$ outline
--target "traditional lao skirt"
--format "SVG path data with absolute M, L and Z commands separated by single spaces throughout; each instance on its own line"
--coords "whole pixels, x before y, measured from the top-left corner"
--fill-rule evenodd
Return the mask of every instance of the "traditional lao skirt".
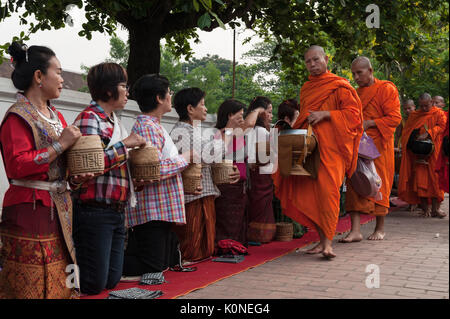
M 73 288 L 75 282 L 70 279 L 71 272 L 66 273 L 66 268 L 71 262 L 62 234 L 56 209 L 52 213 L 51 208 L 44 206 L 37 200 L 35 210 L 32 203 L 19 204 L 3 208 L 0 230 L 2 247 L 0 261 L 2 265 L 0 273 L 0 298 L 27 299 L 49 299 L 72 298 L 78 297 L 76 292 Z

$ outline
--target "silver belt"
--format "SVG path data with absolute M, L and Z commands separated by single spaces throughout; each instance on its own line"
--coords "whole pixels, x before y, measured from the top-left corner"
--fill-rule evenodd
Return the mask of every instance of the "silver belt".
M 49 191 L 50 192 L 63 193 L 68 190 L 68 185 L 66 181 L 55 181 L 51 182 L 47 181 L 25 180 L 11 179 L 10 184 L 14 185 L 19 186 Z

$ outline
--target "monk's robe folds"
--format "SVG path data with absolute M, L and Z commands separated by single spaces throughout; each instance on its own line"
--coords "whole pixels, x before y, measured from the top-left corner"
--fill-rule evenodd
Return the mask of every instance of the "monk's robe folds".
M 409 116 L 402 134 L 402 160 L 400 170 L 398 194 L 401 199 L 411 204 L 420 204 L 420 197 L 427 198 L 436 198 L 439 202 L 443 201 L 444 193 L 439 186 L 439 178 L 436 169 L 436 163 L 440 153 L 443 134 L 446 124 L 446 117 L 444 112 L 439 108 L 433 106 L 430 111 L 426 112 L 420 110 L 412 112 Z M 419 128 L 419 135 L 425 132 L 425 124 L 427 125 L 429 134 L 435 146 L 435 150 L 427 160 L 428 164 L 416 163 L 417 156 L 407 149 L 407 144 L 409 137 L 414 129 Z
M 353 189 L 350 182 L 347 185 L 346 202 L 346 211 L 357 211 L 379 216 L 383 216 L 388 213 L 389 203 L 389 198 L 393 181 L 395 169 L 394 146 L 394 134 L 397 127 L 401 123 L 400 103 L 397 88 L 392 82 L 375 79 L 375 81 L 371 86 L 358 88 L 357 92 L 362 102 L 363 116 L 364 121 L 371 120 L 375 120 L 376 126 L 366 129 L 366 134 L 372 138 L 377 148 L 381 155 L 374 162 L 378 174 L 383 182 L 380 191 L 382 196 L 380 200 L 376 200 L 373 198 L 365 198 L 358 195 Z
M 300 93 L 300 115 L 292 127 L 298 129 L 304 129 L 308 127 L 307 118 L 311 111 L 330 111 L 331 120 L 325 120 L 313 126 L 313 131 L 318 141 L 318 146 L 320 154 L 320 164 L 317 179 L 305 176 L 296 176 L 282 177 L 278 170 L 273 176 L 276 196 L 280 199 L 283 213 L 306 227 L 313 228 L 319 227 L 330 240 L 334 237 L 339 215 L 340 186 L 342 185 L 345 175 L 351 176 L 356 168 L 358 145 L 363 132 L 362 123 L 362 109 L 361 102 L 356 92 L 351 86 L 347 80 L 328 72 L 318 76 L 310 76 L 308 81 L 302 86 Z

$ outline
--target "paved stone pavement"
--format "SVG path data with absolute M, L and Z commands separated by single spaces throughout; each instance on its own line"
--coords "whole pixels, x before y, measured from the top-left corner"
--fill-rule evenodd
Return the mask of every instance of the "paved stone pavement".
M 305 298 L 320 299 L 334 298 L 397 299 L 423 298 L 428 299 L 449 299 L 449 219 L 425 218 L 419 217 L 418 214 L 403 210 L 391 212 L 386 219 L 385 229 L 387 234 L 385 240 L 376 242 L 365 240 L 359 243 L 343 244 L 336 241 L 346 234 L 336 236 L 333 245 L 337 258 L 330 261 L 316 255 L 306 255 L 303 251 L 311 247 L 304 248 L 299 252 L 294 252 L 262 265 L 225 279 L 204 288 L 192 292 L 178 299 L 301 299 Z M 379 272 L 379 288 L 367 288 L 366 281 L 375 286 L 377 280 L 371 281 L 377 274 L 376 269 L 366 272 L 367 265 L 377 265 Z M 371 234 L 375 225 L 374 221 L 361 227 L 365 238 Z M 449 201 L 447 193 L 442 208 L 449 214 Z

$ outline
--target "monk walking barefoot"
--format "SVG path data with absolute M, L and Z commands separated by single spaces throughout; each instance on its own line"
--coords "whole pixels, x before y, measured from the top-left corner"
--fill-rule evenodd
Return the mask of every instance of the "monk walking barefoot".
M 377 215 L 376 220 L 377 218 L 376 227 L 373 234 L 372 234 L 366 239 L 371 240 L 383 240 L 385 236 L 384 227 L 384 221 L 385 217 L 383 216 L 378 216 Z
M 400 103 L 396 86 L 392 82 L 379 80 L 374 77 L 372 67 L 370 61 L 367 57 L 358 57 L 353 62 L 351 67 L 353 76 L 358 85 L 357 92 L 361 100 L 363 108 L 363 126 L 367 135 L 372 138 L 380 156 L 373 160 L 378 174 L 382 181 L 382 185 L 380 191 L 381 196 L 377 198 L 360 196 L 352 186 L 350 179 L 347 184 L 346 203 L 346 211 L 350 212 L 351 216 L 352 228 L 350 233 L 340 241 L 345 243 L 356 242 L 362 240 L 362 235 L 360 231 L 360 213 L 376 216 L 376 226 L 373 234 L 368 237 L 369 240 L 383 240 L 385 235 L 384 228 L 384 218 L 388 213 L 390 205 L 389 198 L 394 177 L 395 170 L 394 151 L 394 134 L 396 129 L 401 122 Z
M 292 126 L 293 129 L 306 129 L 310 125 L 317 140 L 317 148 L 320 154 L 320 163 L 315 177 L 309 176 L 282 176 L 279 169 L 273 176 L 276 196 L 280 199 L 284 214 L 311 229 L 316 229 L 320 237 L 320 243 L 306 253 L 311 254 L 321 254 L 327 258 L 332 258 L 336 257 L 331 245 L 335 234 L 339 216 L 340 204 L 340 188 L 346 175 L 351 176 L 356 168 L 358 145 L 363 132 L 362 123 L 362 106 L 355 89 L 349 84 L 348 80 L 335 75 L 327 70 L 328 57 L 321 46 L 311 46 L 304 55 L 306 67 L 310 75 L 308 80 L 302 87 L 300 93 L 300 113 L 296 121 Z
M 446 127 L 447 118 L 445 112 L 433 105 L 431 97 L 428 93 L 424 93 L 419 98 L 419 110 L 412 112 L 409 116 L 402 135 L 402 160 L 400 169 L 398 193 L 399 197 L 404 201 L 410 204 L 420 204 L 423 211 L 422 216 L 427 217 L 434 216 L 439 217 L 443 215 L 439 208 L 439 204 L 444 200 L 444 192 L 441 188 L 439 182 L 439 176 L 437 171 L 437 164 L 441 149 L 443 134 Z M 422 158 L 415 154 L 407 147 L 410 136 L 418 128 L 416 139 L 421 140 L 430 139 L 434 145 L 434 150 L 426 159 Z M 429 204 L 431 200 L 431 209 Z
M 360 216 L 359 212 L 350 212 L 352 229 L 346 237 L 340 239 L 339 242 L 343 243 L 347 243 L 356 242 L 362 241 L 363 237 L 361 232 L 360 229 Z

